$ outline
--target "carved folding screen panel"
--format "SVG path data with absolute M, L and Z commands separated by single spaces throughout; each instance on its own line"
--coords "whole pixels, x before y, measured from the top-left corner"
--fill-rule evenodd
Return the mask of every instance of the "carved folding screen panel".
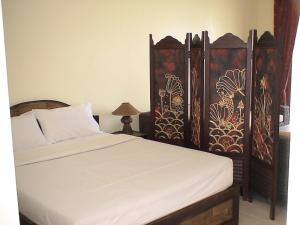
M 268 164 L 272 164 L 275 148 L 274 144 L 277 140 L 278 134 L 278 97 L 278 91 L 279 87 L 278 82 L 278 71 L 279 67 L 277 50 L 275 46 L 275 40 L 269 32 L 267 32 L 262 35 L 257 44 L 255 50 L 255 69 L 253 87 L 253 111 L 252 130 L 253 134 L 252 147 L 252 155 Z
M 191 114 L 190 116 L 191 136 L 190 136 L 192 144 L 197 148 L 202 148 L 202 141 L 201 139 L 203 123 L 202 119 L 203 105 L 203 100 L 202 98 L 204 78 L 203 63 L 204 55 L 203 47 L 203 43 L 197 34 L 193 39 L 194 40 L 190 40 L 190 53 L 191 51 L 190 58 L 190 82 L 191 82 L 190 86 L 191 90 L 190 99 Z
M 248 53 L 247 44 L 237 37 L 231 34 L 226 34 L 209 46 L 208 56 L 209 60 L 207 81 L 206 82 L 208 88 L 206 100 L 207 113 L 206 117 L 208 120 L 208 146 L 209 151 L 214 152 L 242 154 L 245 149 L 245 135 L 248 118 L 244 117 L 249 111 L 246 89 L 248 80 L 249 72 L 247 70 L 249 63 L 247 63 L 248 58 Z
M 183 145 L 185 140 L 187 124 L 187 106 L 188 108 L 187 98 L 187 44 L 183 44 L 170 36 L 168 36 L 160 41 L 154 46 L 151 35 L 150 37 L 150 62 L 151 72 L 150 76 L 151 84 L 151 111 L 153 123 L 152 135 L 153 139 L 174 144 Z

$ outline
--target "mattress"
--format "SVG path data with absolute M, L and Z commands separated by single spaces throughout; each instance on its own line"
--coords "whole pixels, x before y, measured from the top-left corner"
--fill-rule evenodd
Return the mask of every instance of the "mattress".
M 143 139 L 127 135 L 100 134 L 93 136 L 71 140 L 22 152 L 15 152 L 16 177 L 19 207 L 20 212 L 36 223 L 42 225 L 120 225 L 137 225 L 149 223 L 170 213 L 215 194 L 231 186 L 233 181 L 233 165 L 231 159 L 199 151 Z

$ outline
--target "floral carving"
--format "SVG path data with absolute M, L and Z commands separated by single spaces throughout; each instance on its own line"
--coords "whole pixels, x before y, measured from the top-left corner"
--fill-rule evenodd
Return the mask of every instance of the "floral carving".
M 158 94 L 160 98 L 160 104 L 155 109 L 155 137 L 159 139 L 172 139 L 174 140 L 179 139 L 183 140 L 183 129 L 184 123 L 182 118 L 183 112 L 183 108 L 184 104 L 183 97 L 184 92 L 182 86 L 181 80 L 173 74 L 168 74 L 168 73 L 164 75 L 166 80 L 166 84 L 165 88 L 159 89 Z
M 254 149 L 254 153 L 258 158 L 263 160 L 270 164 L 272 160 L 272 156 L 271 152 L 273 141 L 273 133 L 271 124 L 272 118 L 271 113 L 272 99 L 269 92 L 269 86 L 268 82 L 266 78 L 269 75 L 264 75 L 262 79 L 261 78 L 260 83 L 261 95 L 254 97 L 254 118 L 253 135 L 254 139 L 253 140 L 254 144 L 253 149 Z
M 253 130 L 252 151 L 252 155 L 268 164 L 272 164 L 273 156 L 274 152 L 275 124 L 279 122 L 275 120 L 277 112 L 275 107 L 274 96 L 276 86 L 278 77 L 276 65 L 277 51 L 271 48 L 256 48 L 256 76 L 254 88 L 254 98 L 253 102 L 254 106 L 253 119 Z

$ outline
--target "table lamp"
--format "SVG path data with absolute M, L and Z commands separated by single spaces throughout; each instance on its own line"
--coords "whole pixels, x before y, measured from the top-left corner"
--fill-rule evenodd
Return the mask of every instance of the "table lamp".
M 117 109 L 112 112 L 113 116 L 114 115 L 124 116 L 121 118 L 121 122 L 125 125 L 123 125 L 123 133 L 128 134 L 132 134 L 133 132 L 133 131 L 130 124 L 132 121 L 131 115 L 135 115 L 139 113 L 140 112 L 129 103 L 127 101 L 126 103 L 122 103 Z

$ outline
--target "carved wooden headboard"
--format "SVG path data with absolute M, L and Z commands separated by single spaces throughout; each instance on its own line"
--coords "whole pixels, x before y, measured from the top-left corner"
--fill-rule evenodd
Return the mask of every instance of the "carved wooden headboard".
M 59 101 L 51 100 L 39 100 L 35 101 L 32 101 L 24 102 L 14 105 L 10 107 L 10 113 L 12 117 L 17 116 L 18 116 L 33 109 L 51 109 L 56 108 L 70 106 L 67 104 Z
M 37 101 L 32 101 L 24 102 L 14 105 L 10 107 L 10 111 L 11 117 L 18 116 L 33 109 L 50 109 L 62 107 L 70 106 L 70 105 L 63 102 L 58 101 L 54 100 L 35 100 Z M 99 117 L 98 115 L 94 115 L 94 117 L 98 124 L 99 122 Z

